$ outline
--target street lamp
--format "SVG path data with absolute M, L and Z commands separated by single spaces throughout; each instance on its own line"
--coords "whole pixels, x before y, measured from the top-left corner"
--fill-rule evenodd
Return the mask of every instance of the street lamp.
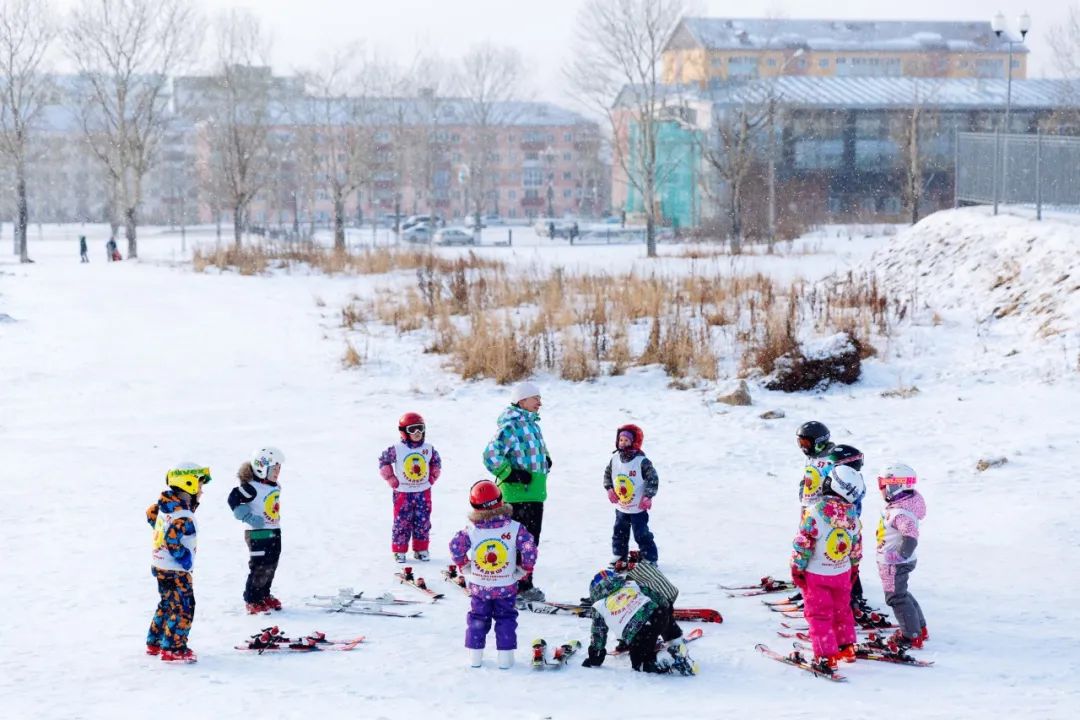
M 1007 87 L 1006 106 L 1004 119 L 1005 147 L 1001 162 L 1001 172 L 1000 183 L 995 179 L 993 213 L 997 215 L 999 195 L 998 184 L 1002 186 L 1002 194 L 1008 203 L 1007 181 L 1008 175 L 1008 136 L 1011 131 L 1011 95 L 1013 52 L 1013 46 L 1024 42 L 1031 25 L 1031 17 L 1026 11 L 1019 16 L 1017 21 L 1020 34 L 1020 40 L 1013 40 L 1006 31 L 1006 23 L 1004 14 L 999 11 L 993 17 L 991 23 L 992 30 L 999 39 L 1004 39 L 1008 47 Z M 995 142 L 995 157 L 998 149 Z

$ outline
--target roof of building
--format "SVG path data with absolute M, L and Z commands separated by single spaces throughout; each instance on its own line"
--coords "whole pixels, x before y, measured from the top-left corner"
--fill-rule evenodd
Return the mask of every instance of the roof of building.
M 717 107 L 765 103 L 772 95 L 782 106 L 807 108 L 882 109 L 911 107 L 914 103 L 943 110 L 993 110 L 1004 109 L 1008 92 L 1007 81 L 994 79 L 882 77 L 878 78 L 818 77 L 787 76 L 746 82 L 715 83 L 710 89 L 701 89 L 699 85 L 668 86 L 664 103 L 671 105 L 686 101 L 710 101 Z M 1066 79 L 1027 79 L 1012 81 L 1011 109 L 1080 109 L 1080 84 Z
M 835 20 L 781 19 L 758 18 L 751 19 L 688 17 L 680 22 L 666 48 L 671 49 L 693 45 L 711 50 L 777 50 L 802 48 L 809 51 L 850 52 L 862 51 L 921 52 L 939 51 L 977 53 L 1008 51 L 1007 37 L 998 38 L 987 21 Z M 1014 53 L 1028 53 L 1026 46 L 1014 45 Z

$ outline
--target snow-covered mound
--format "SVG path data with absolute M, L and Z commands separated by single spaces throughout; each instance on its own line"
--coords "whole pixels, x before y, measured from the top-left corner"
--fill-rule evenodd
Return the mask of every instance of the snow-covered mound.
M 875 254 L 872 265 L 880 273 L 889 297 L 912 301 L 915 308 L 971 310 L 981 323 L 1012 322 L 1021 334 L 1043 338 L 1077 332 L 1080 311 L 1080 223 L 1060 219 L 1040 221 L 1009 215 L 991 216 L 985 207 L 937 212 L 896 237 L 895 241 Z

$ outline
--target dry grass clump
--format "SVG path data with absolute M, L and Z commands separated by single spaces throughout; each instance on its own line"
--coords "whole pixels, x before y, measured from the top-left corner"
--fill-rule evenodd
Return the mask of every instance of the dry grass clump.
M 366 350 L 365 355 L 361 355 L 350 341 L 346 339 L 346 349 L 342 359 L 342 363 L 345 368 L 353 368 L 358 367 L 364 363 L 366 359 Z
M 503 267 L 503 263 L 483 258 L 470 251 L 468 255 L 455 258 L 445 258 L 428 250 L 387 248 L 364 248 L 357 252 L 345 252 L 308 243 L 250 245 L 237 248 L 233 245 L 205 249 L 197 247 L 193 253 L 193 268 L 200 273 L 210 266 L 223 271 L 233 270 L 245 275 L 264 273 L 271 265 L 285 269 L 307 266 L 328 274 L 350 274 L 354 275 L 381 274 L 402 270 L 426 269 L 430 272 L 448 273 L 457 269 L 494 269 Z
M 342 310 L 343 326 L 352 327 L 370 317 L 402 333 L 425 328 L 431 335 L 425 351 L 449 355 L 455 368 L 465 378 L 487 377 L 509 383 L 543 368 L 575 382 L 594 378 L 604 371 L 617 376 L 632 366 L 659 365 L 674 379 L 689 378 L 687 388 L 699 380 L 716 380 L 724 358 L 718 353 L 718 335 L 734 342 L 735 359 L 744 371 L 773 372 L 779 359 L 799 352 L 798 332 L 808 325 L 825 332 L 848 331 L 863 354 L 874 352 L 867 338 L 888 325 L 888 305 L 874 278 L 849 276 L 827 285 L 809 285 L 802 280 L 782 286 L 761 274 L 692 273 L 680 276 L 591 273 L 570 273 L 562 269 L 532 268 L 512 275 L 502 266 L 473 266 L 467 258 L 441 263 L 429 259 L 416 267 L 416 286 L 380 291 L 367 308 L 348 306 Z M 640 353 L 634 353 L 633 338 L 644 344 Z M 634 328 L 642 323 L 648 329 L 639 336 Z

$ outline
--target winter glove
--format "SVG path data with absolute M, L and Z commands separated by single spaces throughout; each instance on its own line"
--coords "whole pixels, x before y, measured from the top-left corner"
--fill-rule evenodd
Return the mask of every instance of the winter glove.
M 791 573 L 792 580 L 796 587 L 804 591 L 806 587 L 806 576 L 805 571 L 795 566 L 792 566 Z
M 588 657 L 583 661 L 582 666 L 585 667 L 600 667 L 603 663 L 606 656 L 606 649 L 595 650 L 591 646 L 588 650 Z
M 639 503 L 640 509 L 644 511 L 650 511 L 652 503 L 652 498 L 649 496 L 644 496 Z
M 549 454 L 546 457 L 546 471 L 550 471 L 551 468 L 553 463 L 551 458 Z
M 519 483 L 526 487 L 532 482 L 532 474 L 525 470 L 516 468 L 511 470 L 505 482 L 514 483 Z
M 506 481 L 510 474 L 512 469 L 508 461 L 505 461 L 493 470 L 493 474 L 498 481 Z
M 619 498 L 613 489 L 607 489 L 607 494 L 609 501 L 613 504 L 619 504 Z
M 395 476 L 394 476 L 388 481 L 392 489 L 397 489 L 400 485 L 399 479 Z
M 178 564 L 186 571 L 190 571 L 193 563 L 193 557 L 191 551 L 185 548 L 184 553 L 177 560 Z

